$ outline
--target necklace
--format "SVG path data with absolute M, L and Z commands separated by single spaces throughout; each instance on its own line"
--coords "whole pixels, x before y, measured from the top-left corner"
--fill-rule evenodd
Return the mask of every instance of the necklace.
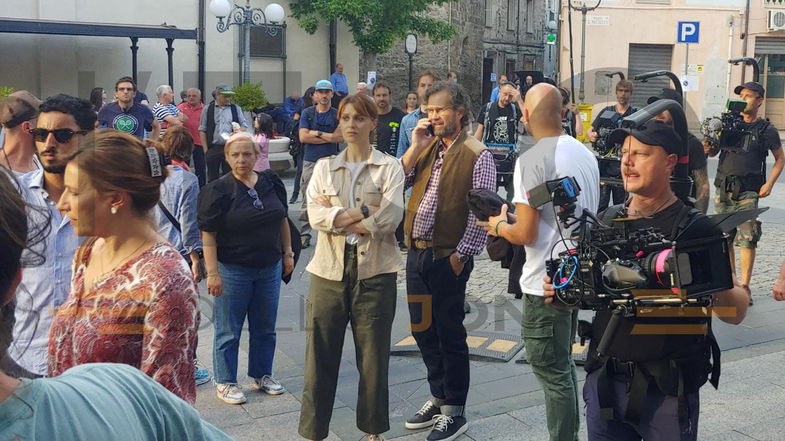
M 124 256 L 118 263 L 114 265 L 110 265 L 108 270 L 104 271 L 103 261 L 100 262 L 100 274 L 99 274 L 93 278 L 93 284 L 94 284 L 116 268 L 118 266 L 127 260 L 131 256 L 141 249 L 146 243 L 147 245 L 147 240 L 145 240 L 135 249 L 130 253 Z
M 631 209 L 628 205 L 627 210 L 628 211 L 627 216 L 632 217 L 643 217 L 648 218 L 652 216 L 658 212 L 673 201 L 676 197 L 673 195 L 655 209 L 647 212 L 647 211 L 635 209 Z

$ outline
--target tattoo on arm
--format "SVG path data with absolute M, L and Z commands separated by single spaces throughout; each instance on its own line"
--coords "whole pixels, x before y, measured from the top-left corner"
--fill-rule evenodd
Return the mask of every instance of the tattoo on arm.
M 699 169 L 693 170 L 692 175 L 696 191 L 696 208 L 700 210 L 704 213 L 706 213 L 708 209 L 709 192 L 709 184 L 708 180 L 707 167 L 705 166 Z

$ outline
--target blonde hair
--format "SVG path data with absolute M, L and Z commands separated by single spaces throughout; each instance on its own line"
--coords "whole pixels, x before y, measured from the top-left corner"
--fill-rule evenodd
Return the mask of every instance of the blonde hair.
M 230 146 L 237 143 L 250 143 L 254 151 L 257 155 L 261 154 L 261 149 L 258 143 L 256 142 L 251 134 L 247 132 L 239 132 L 232 135 L 226 142 L 224 146 L 224 155 L 228 154 Z

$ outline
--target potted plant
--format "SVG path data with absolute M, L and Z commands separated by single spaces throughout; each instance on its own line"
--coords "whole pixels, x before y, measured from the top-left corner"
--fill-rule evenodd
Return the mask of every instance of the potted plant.
M 233 102 L 240 106 L 242 110 L 243 110 L 250 127 L 252 123 L 251 112 L 256 109 L 260 109 L 264 107 L 268 104 L 265 93 L 262 87 L 261 83 L 253 83 L 247 82 L 233 89 L 234 93 L 232 97 Z

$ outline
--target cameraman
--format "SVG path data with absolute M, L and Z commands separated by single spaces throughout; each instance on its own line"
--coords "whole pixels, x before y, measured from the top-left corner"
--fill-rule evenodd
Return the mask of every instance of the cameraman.
M 633 91 L 633 83 L 629 80 L 623 79 L 616 84 L 615 91 L 617 100 L 617 104 L 608 106 L 602 109 L 597 115 L 601 115 L 604 111 L 609 110 L 616 112 L 619 116 L 616 122 L 617 127 L 620 120 L 636 112 L 639 109 L 630 106 L 630 101 Z M 618 204 L 623 203 L 626 198 L 624 189 L 601 182 L 600 193 L 599 211 L 607 208 L 610 202 L 611 194 L 613 197 L 613 203 Z M 595 117 L 587 132 L 587 137 L 593 144 L 599 139 L 598 128 L 599 119 Z M 602 177 L 620 178 L 620 172 L 618 168 L 614 164 L 605 170 Z
M 759 109 L 763 103 L 765 95 L 765 89 L 757 82 L 748 82 L 735 88 L 734 92 L 748 104 L 741 114 L 745 123 L 743 128 L 752 132 L 752 139 L 748 152 L 724 150 L 720 153 L 719 165 L 714 183 L 716 187 L 714 204 L 716 213 L 728 213 L 757 208 L 759 198 L 764 198 L 770 195 L 773 186 L 785 166 L 785 159 L 777 129 L 766 120 L 758 116 Z M 752 304 L 751 292 L 749 288 L 757 245 L 762 233 L 760 221 L 753 219 L 739 226 L 730 236 L 734 238 L 734 244 L 741 249 L 740 259 L 741 269 L 740 282 L 748 295 L 750 304 Z M 776 160 L 771 174 L 766 180 L 766 158 L 770 150 Z M 718 149 L 704 144 L 707 154 L 713 157 L 718 153 Z M 735 272 L 734 249 L 730 247 L 731 266 Z
M 529 205 L 529 192 L 547 181 L 565 177 L 575 177 L 581 191 L 577 198 L 576 212 L 581 214 L 584 209 L 595 210 L 599 195 L 599 169 L 593 154 L 577 140 L 563 133 L 561 119 L 562 97 L 557 88 L 546 83 L 540 83 L 531 87 L 527 92 L 523 113 L 525 124 L 537 143 L 519 157 L 514 171 L 515 195 L 513 201 L 516 205 L 517 223 L 507 224 L 507 206 L 503 205 L 499 216 L 489 218 L 488 222 L 478 222 L 489 234 L 502 237 L 514 244 L 525 245 L 526 259 L 520 281 L 521 289 L 525 295 L 522 322 L 522 332 L 527 350 L 528 360 L 545 393 L 546 418 L 551 441 L 576 441 L 579 424 L 578 401 L 578 384 L 571 354 L 577 327 L 577 312 L 554 308 L 545 304 L 541 282 L 546 273 L 545 261 L 566 249 L 559 232 L 569 238 L 570 232 L 557 224 L 556 211 L 551 203 L 538 209 Z
M 711 316 L 701 308 L 670 307 L 660 311 L 668 313 L 622 319 L 609 350 L 610 359 L 603 364 L 598 358 L 597 347 L 611 316 L 611 310 L 598 311 L 594 319 L 584 392 L 589 440 L 647 440 L 697 440 L 699 405 L 699 389 L 711 374 L 714 386 L 719 375 L 719 349 L 711 333 Z M 674 194 L 670 186 L 669 178 L 677 162 L 682 141 L 672 128 L 661 121 L 650 120 L 640 129 L 618 129 L 611 134 L 612 141 L 622 144 L 622 175 L 625 187 L 631 196 L 625 205 L 612 207 L 599 217 L 616 226 L 625 225 L 627 232 L 656 227 L 671 240 L 689 225 L 691 229 L 681 239 L 703 238 L 721 234 L 702 213 L 685 206 Z M 743 320 L 747 309 L 747 296 L 738 284 L 734 288 L 716 293 L 713 298 L 713 308 L 724 307 L 719 319 L 736 325 Z M 547 303 L 553 303 L 555 292 L 550 279 L 546 277 L 544 288 Z M 677 334 L 670 326 L 678 326 L 682 329 L 692 326 L 693 334 Z M 703 332 L 695 334 L 695 326 Z M 710 369 L 710 357 L 714 363 Z

